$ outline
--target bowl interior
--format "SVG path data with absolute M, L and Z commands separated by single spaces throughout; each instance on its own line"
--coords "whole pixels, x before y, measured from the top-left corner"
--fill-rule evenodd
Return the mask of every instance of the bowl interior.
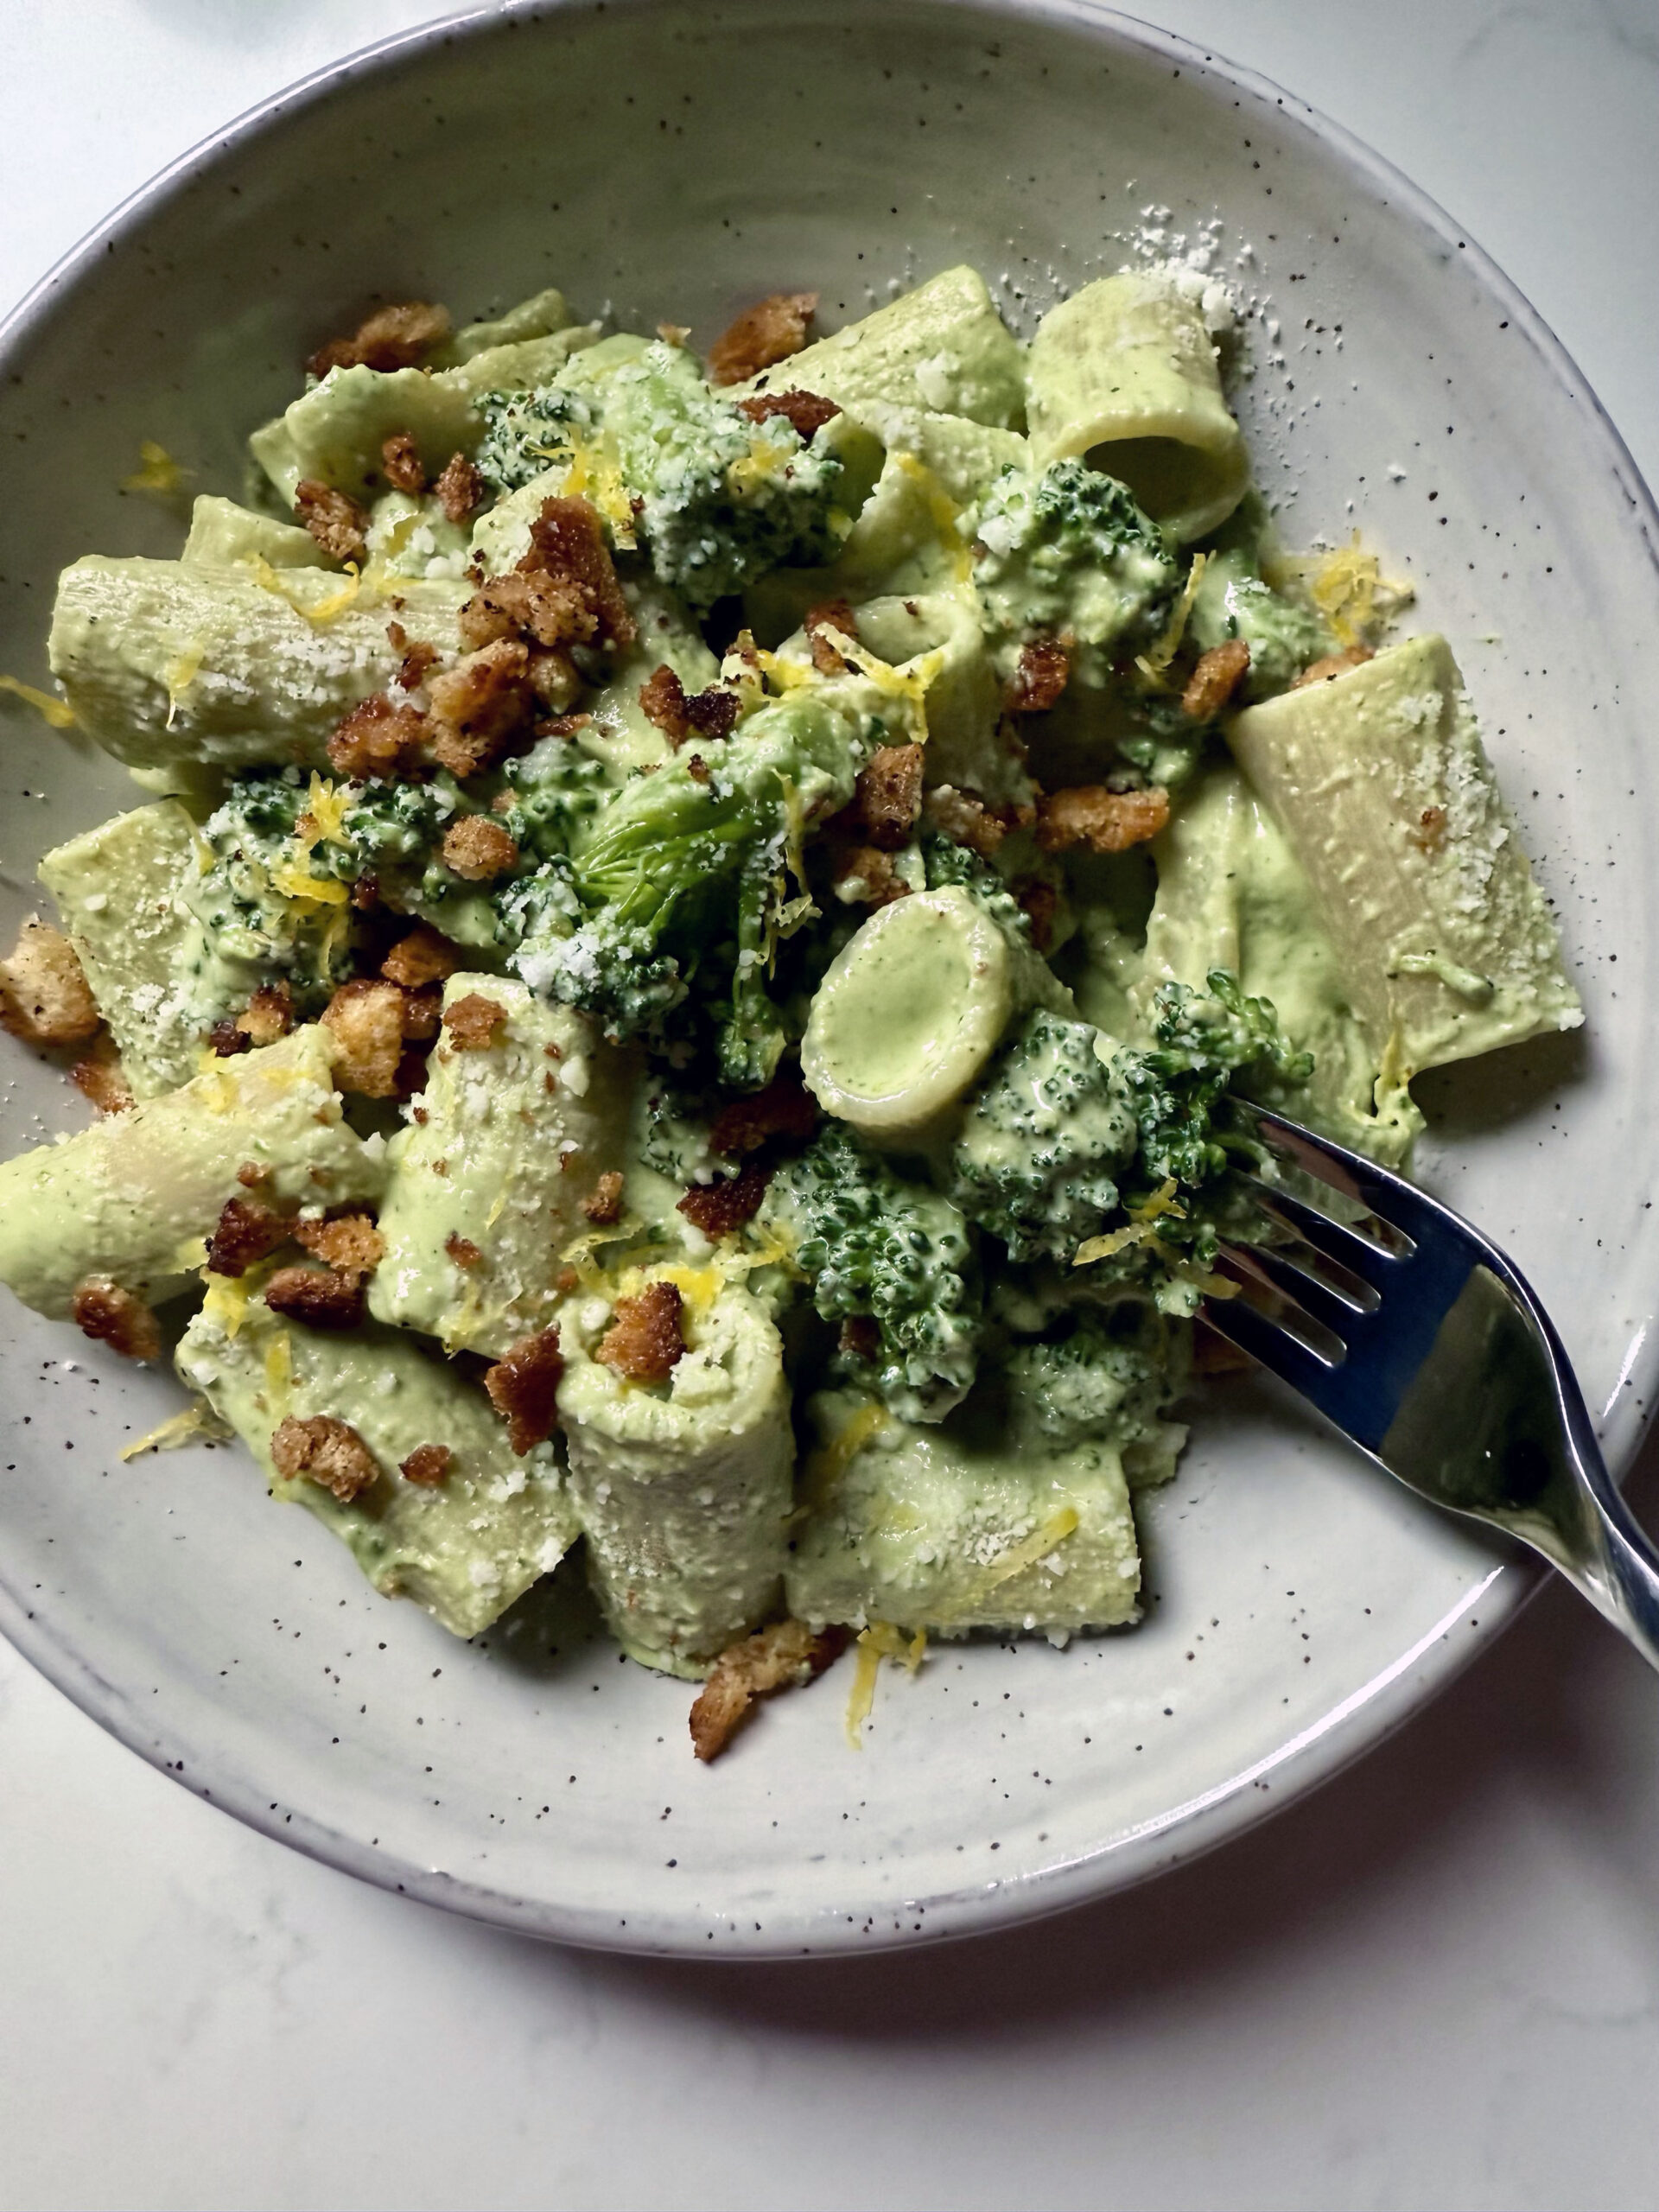
M 1645 494 L 1581 385 L 1524 304 L 1410 188 L 1289 98 L 1192 50 L 1082 6 L 975 8 L 929 0 L 747 0 L 697 9 L 639 3 L 519 11 L 403 40 L 276 105 L 173 172 L 61 270 L 14 324 L 0 395 L 0 668 L 38 683 L 54 570 L 81 550 L 174 552 L 179 515 L 119 486 L 151 438 L 193 471 L 188 489 L 238 490 L 245 431 L 292 395 L 301 359 L 375 296 L 435 297 L 473 315 L 550 283 L 632 327 L 683 321 L 705 342 L 750 297 L 810 285 L 836 323 L 955 260 L 979 264 L 1018 324 L 1086 278 L 1168 245 L 1214 241 L 1214 265 L 1254 303 L 1241 405 L 1260 475 L 1294 542 L 1363 531 L 1420 588 L 1421 621 L 1448 632 L 1484 711 L 1490 746 L 1560 918 L 1591 1016 L 1586 1033 L 1426 1084 L 1428 1179 L 1510 1248 L 1558 1317 L 1618 1461 L 1634 1449 L 1650 1377 L 1643 1227 L 1656 1149 L 1638 1077 L 1651 1059 L 1653 870 L 1643 861 L 1656 779 L 1643 741 L 1655 686 L 1637 653 L 1659 621 Z M 36 1662 L 132 1745 L 244 1817 L 374 1878 L 540 1932 L 624 1947 L 791 1951 L 944 1932 L 1072 1901 L 1209 1843 L 1341 1762 L 1409 1709 L 1522 1594 L 1526 1576 L 1369 1471 L 1287 1403 L 1235 1385 L 1203 1408 L 1181 1476 L 1147 1513 L 1150 1619 L 1141 1631 L 1072 1648 L 938 1646 L 918 1680 L 884 1682 L 864 1749 L 846 1745 L 841 1678 L 772 1707 L 718 1768 L 695 1768 L 684 1732 L 688 1692 L 622 1664 L 561 1587 L 531 1599 L 483 1649 L 457 1645 L 411 1608 L 375 1599 L 308 1517 L 275 1508 L 239 1452 L 201 1448 L 122 1463 L 118 1449 L 178 1405 L 175 1388 L 8 1306 L 0 1620 Z M 0 819 L 0 887 L 7 928 L 35 904 L 33 865 L 46 845 L 135 799 L 124 776 L 1 700 L 12 785 Z M 83 1118 L 57 1075 L 11 1048 L 4 1068 L 7 1150 Z

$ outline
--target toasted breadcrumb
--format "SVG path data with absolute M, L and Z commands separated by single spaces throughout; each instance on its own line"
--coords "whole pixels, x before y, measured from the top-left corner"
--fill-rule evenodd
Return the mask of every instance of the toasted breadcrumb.
M 330 764 L 338 774 L 352 779 L 389 779 L 407 773 L 423 749 L 429 732 L 425 716 L 411 706 L 395 706 L 385 693 L 376 693 L 363 700 L 343 718 L 327 741 L 327 750 Z
M 725 1749 L 757 1700 L 790 1686 L 802 1686 L 823 1673 L 847 1646 L 849 1631 L 838 1626 L 816 1631 L 792 1618 L 775 1624 L 735 1643 L 720 1655 L 690 1710 L 690 1726 L 695 1754 L 700 1761 L 711 1761 Z
M 410 991 L 446 981 L 463 965 L 463 950 L 428 923 L 420 922 L 393 946 L 380 963 L 380 976 Z
M 405 1042 L 429 1043 L 438 1034 L 442 1009 L 442 990 L 435 984 L 416 989 L 404 990 L 403 1031 Z
M 405 995 L 394 983 L 373 979 L 357 979 L 337 988 L 321 1018 L 334 1042 L 334 1072 L 340 1088 L 372 1097 L 391 1097 L 399 1094 L 398 1075 L 404 1048 Z
M 817 1104 L 803 1084 L 796 1070 L 780 1072 L 762 1091 L 728 1100 L 716 1115 L 709 1130 L 710 1148 L 723 1157 L 734 1158 L 754 1150 L 776 1135 L 803 1142 L 810 1138 L 817 1126 Z
M 639 704 L 646 717 L 677 748 L 692 731 L 712 739 L 726 738 L 735 725 L 740 707 L 736 693 L 718 683 L 696 694 L 688 695 L 677 672 L 665 663 L 659 665 L 639 691 Z
M 265 1281 L 264 1300 L 271 1311 L 314 1329 L 329 1331 L 344 1330 L 359 1325 L 364 1317 L 364 1295 L 361 1277 L 340 1273 L 332 1268 L 297 1264 L 279 1268 Z
M 290 1218 L 262 1200 L 233 1196 L 225 1203 L 207 1245 L 207 1264 L 209 1271 L 224 1278 L 236 1278 L 294 1236 L 296 1225 Z
M 803 623 L 809 639 L 813 664 L 820 673 L 833 677 L 848 671 L 850 664 L 834 643 L 833 632 L 855 642 L 858 635 L 854 611 L 845 599 L 817 603 L 808 611 Z
M 918 743 L 879 746 L 856 779 L 854 804 L 868 842 L 881 850 L 896 851 L 907 843 L 920 811 L 925 757 L 924 747 Z
M 624 1175 L 620 1171 L 607 1171 L 598 1178 L 593 1192 L 582 1204 L 582 1211 L 587 1218 L 597 1224 L 608 1225 L 615 1223 L 620 1217 L 625 1184 Z
M 683 1332 L 683 1300 L 680 1290 L 673 1283 L 661 1281 L 649 1283 L 639 1295 L 617 1300 L 613 1322 L 594 1352 L 594 1359 L 633 1382 L 664 1382 L 686 1350 Z
M 293 505 L 302 524 L 324 554 L 340 563 L 362 560 L 366 550 L 366 515 L 363 508 L 348 495 L 316 479 L 303 479 L 296 486 Z
M 734 1178 L 720 1178 L 707 1185 L 692 1185 L 677 1202 L 677 1211 L 704 1235 L 715 1239 L 732 1233 L 754 1217 L 759 1210 L 775 1170 L 772 1165 L 750 1160 Z
M 1250 667 L 1250 654 L 1248 642 L 1235 638 L 1205 652 L 1197 661 L 1181 696 L 1182 711 L 1192 720 L 1203 721 L 1213 719 L 1225 706 Z
M 294 1026 L 294 1008 L 290 988 L 286 980 L 257 988 L 245 1010 L 235 1018 L 235 1026 L 255 1047 L 270 1045 L 289 1033 Z
M 504 826 L 482 814 L 457 817 L 445 830 L 440 849 L 442 863 L 454 874 L 467 881 L 488 881 L 516 868 L 519 856 L 518 845 Z
M 457 450 L 449 458 L 432 486 L 448 520 L 455 525 L 463 523 L 482 502 L 486 487 L 481 474 L 464 454 Z
M 149 1362 L 160 1357 L 162 1340 L 156 1315 L 143 1300 L 108 1278 L 88 1277 L 74 1289 L 71 1305 L 71 1317 L 86 1337 L 106 1342 L 122 1356 Z
M 101 1116 L 125 1111 L 132 1106 L 136 1100 L 112 1040 L 105 1031 L 95 1036 L 89 1054 L 74 1063 L 70 1071 L 70 1080 Z
M 517 565 L 519 571 L 533 580 L 542 575 L 575 587 L 593 621 L 595 641 L 620 649 L 633 643 L 637 626 L 615 572 L 601 514 L 589 500 L 575 495 L 546 499 L 531 529 L 531 546 Z
M 926 794 L 926 812 L 932 826 L 954 842 L 969 849 L 987 861 L 994 859 L 1007 833 L 1007 825 L 989 810 L 976 792 L 962 791 L 948 784 L 938 785 Z
M 1036 832 L 1039 843 L 1045 851 L 1054 852 L 1081 843 L 1099 854 L 1122 852 L 1158 835 L 1170 817 L 1167 791 L 1158 786 L 1118 793 L 1100 785 L 1071 787 L 1045 794 L 1038 802 Z
M 681 679 L 672 666 L 662 663 L 639 689 L 638 700 L 647 720 L 667 737 L 671 746 L 677 747 L 689 733 L 690 726 L 686 712 L 687 696 Z
M 329 340 L 307 358 L 307 372 L 321 379 L 336 367 L 361 365 L 383 372 L 416 365 L 449 334 L 451 324 L 448 314 L 442 306 L 415 301 L 388 305 L 370 314 L 350 337 Z
M 745 398 L 738 403 L 739 411 L 758 425 L 774 416 L 784 416 L 804 441 L 810 441 L 817 429 L 842 412 L 837 404 L 818 394 L 801 390 L 792 390 L 780 393 L 766 393 Z
M 458 1232 L 452 1231 L 446 1236 L 444 1249 L 447 1255 L 456 1267 L 468 1272 L 474 1270 L 482 1263 L 484 1254 L 480 1247 Z
M 461 643 L 469 650 L 478 650 L 499 639 L 522 634 L 527 631 L 531 619 L 530 587 L 526 577 L 514 573 L 486 578 L 461 608 L 457 626 Z
M 459 629 L 462 643 L 474 650 L 501 638 L 518 637 L 526 643 L 550 648 L 590 642 L 600 626 L 590 591 L 576 575 L 555 575 L 538 566 L 486 578 L 460 611 Z
M 1010 710 L 1018 714 L 1052 710 L 1064 693 L 1070 676 L 1070 656 L 1065 645 L 1057 640 L 1039 640 L 1023 645 L 1006 701 Z
M 802 350 L 818 302 L 817 292 L 778 293 L 760 300 L 737 316 L 709 351 L 710 380 L 718 386 L 740 383 Z
M 409 432 L 396 432 L 383 441 L 381 453 L 383 473 L 393 488 L 417 496 L 425 492 L 427 479 L 416 440 Z
M 1374 649 L 1363 645 L 1355 645 L 1338 653 L 1324 657 L 1313 662 L 1299 675 L 1289 688 L 1293 690 L 1319 683 L 1334 680 L 1374 658 Z
M 385 1241 L 372 1215 L 363 1210 L 354 1210 L 326 1220 L 298 1220 L 293 1224 L 292 1236 L 302 1247 L 336 1272 L 349 1277 L 361 1277 L 373 1271 L 385 1254 Z
M 399 1471 L 406 1480 L 420 1487 L 440 1487 L 448 1479 L 454 1459 L 452 1448 L 442 1443 L 428 1443 L 417 1446 L 400 1464 Z
M 400 664 L 397 680 L 399 687 L 406 692 L 415 692 L 423 684 L 429 671 L 437 663 L 440 658 L 436 648 L 427 641 L 416 641 L 409 645 Z
M 380 1473 L 378 1464 L 356 1429 L 333 1416 L 319 1415 L 303 1418 L 290 1415 L 283 1420 L 271 1435 L 269 1450 L 277 1475 L 285 1480 L 305 1479 L 329 1491 L 340 1503 L 350 1503 L 373 1485 Z
M 454 1050 L 488 1049 L 493 1043 L 496 1032 L 507 1020 L 506 1011 L 499 1003 L 477 993 L 467 994 L 446 1009 L 442 1016 L 442 1027 Z
M 0 1026 L 29 1043 L 41 1046 L 67 1045 L 92 1038 L 100 1027 L 100 1015 L 78 957 L 67 938 L 50 925 L 33 918 L 24 923 L 10 954 L 0 964 Z
M 716 684 L 686 697 L 685 712 L 691 727 L 702 736 L 718 740 L 729 735 L 738 719 L 740 702 L 736 693 L 726 686 Z
M 516 1455 L 524 1455 L 550 1436 L 556 1421 L 556 1396 L 564 1370 L 556 1325 L 521 1341 L 486 1370 L 483 1382 L 493 1404 L 508 1424 L 510 1446 Z
M 567 741 L 574 737 L 579 730 L 591 724 L 593 717 L 588 714 L 578 713 L 556 715 L 538 722 L 536 728 L 537 736 L 553 736 Z
M 844 848 L 833 864 L 832 879 L 840 895 L 875 908 L 908 894 L 911 887 L 896 870 L 889 855 L 871 845 Z
M 431 716 L 430 752 L 440 765 L 462 778 L 481 771 L 526 738 L 534 696 L 529 683 L 529 652 L 522 639 L 500 638 L 428 678 Z

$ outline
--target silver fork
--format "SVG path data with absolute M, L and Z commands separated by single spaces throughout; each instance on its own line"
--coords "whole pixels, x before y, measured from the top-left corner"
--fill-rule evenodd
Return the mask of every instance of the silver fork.
M 1659 1667 L 1659 1556 L 1613 1487 L 1566 1352 L 1535 1294 L 1508 1259 L 1468 1224 L 1402 1179 L 1264 1109 L 1239 1109 L 1279 1169 L 1245 1176 L 1271 1229 L 1271 1242 L 1223 1244 L 1223 1272 L 1239 1285 L 1236 1296 L 1206 1298 L 1202 1311 L 1210 1326 L 1287 1383 L 1382 1467 L 1431 1503 L 1506 1530 L 1554 1565 L 1656 1667 Z

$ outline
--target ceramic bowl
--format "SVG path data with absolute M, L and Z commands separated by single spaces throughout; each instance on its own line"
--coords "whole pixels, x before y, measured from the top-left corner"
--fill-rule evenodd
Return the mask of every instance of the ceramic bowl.
M 1425 1085 L 1427 1179 L 1508 1245 L 1558 1317 L 1618 1465 L 1630 1459 L 1653 1382 L 1648 1225 L 1656 1141 L 1641 1077 L 1655 1065 L 1654 681 L 1646 644 L 1659 630 L 1654 510 L 1616 435 L 1540 319 L 1452 223 L 1382 162 L 1287 93 L 1209 54 L 1085 5 L 833 0 L 572 4 L 461 19 L 391 41 L 275 99 L 181 162 L 110 219 L 10 320 L 0 363 L 0 668 L 39 683 L 54 572 L 80 550 L 172 552 L 177 518 L 120 486 L 152 438 L 193 470 L 190 489 L 239 487 L 245 433 L 290 396 L 305 352 L 378 296 L 435 297 L 478 315 L 550 282 L 632 327 L 683 321 L 705 340 L 754 295 L 811 285 L 839 322 L 950 262 L 977 263 L 1020 324 L 1090 276 L 1211 237 L 1215 266 L 1255 302 L 1240 401 L 1258 468 L 1292 541 L 1338 540 L 1359 522 L 1455 643 L 1584 989 L 1586 1031 Z M 986 1927 L 1071 1904 L 1210 1847 L 1350 1760 L 1429 1696 L 1516 1608 L 1529 1575 L 1364 1467 L 1284 1400 L 1233 1385 L 1203 1408 L 1179 1478 L 1147 1510 L 1148 1619 L 1137 1632 L 1073 1646 L 937 1646 L 918 1678 L 884 1681 L 862 1750 L 849 1747 L 840 1677 L 771 1706 L 719 1765 L 693 1764 L 683 1688 L 626 1665 L 556 1591 L 475 1648 L 455 1643 L 411 1607 L 376 1599 L 309 1517 L 276 1505 L 238 1450 L 118 1456 L 180 1402 L 177 1388 L 7 1305 L 0 1491 L 0 1624 L 39 1668 L 119 1738 L 191 1789 L 270 1834 L 385 1885 L 518 1929 L 592 1945 L 719 1955 L 861 1948 Z M 5 702 L 4 924 L 31 908 L 37 855 L 135 797 L 124 778 Z M 4 1062 L 7 1150 L 81 1118 L 60 1077 L 12 1047 Z

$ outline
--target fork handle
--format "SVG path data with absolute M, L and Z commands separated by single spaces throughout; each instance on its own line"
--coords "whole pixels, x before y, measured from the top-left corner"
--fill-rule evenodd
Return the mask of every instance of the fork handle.
M 1656 1669 L 1659 1669 L 1659 1554 L 1608 1478 L 1599 1452 L 1586 1466 L 1588 1503 L 1595 1520 L 1586 1555 L 1569 1564 L 1551 1554 L 1552 1560 L 1613 1626 L 1618 1628 Z

